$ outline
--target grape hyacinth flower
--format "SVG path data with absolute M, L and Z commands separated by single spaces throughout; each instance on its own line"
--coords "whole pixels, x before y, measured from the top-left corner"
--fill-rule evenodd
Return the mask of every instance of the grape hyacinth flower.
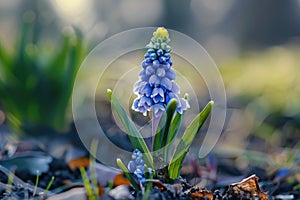
M 127 167 L 130 173 L 134 173 L 133 174 L 136 179 L 138 179 L 142 186 L 144 186 L 146 182 L 144 167 L 144 161 L 142 157 L 142 152 L 140 150 L 136 149 L 133 152 L 132 156 L 132 160 L 130 160 Z
M 152 115 L 152 145 L 149 145 L 139 130 L 135 125 L 111 90 L 107 90 L 112 105 L 116 111 L 122 124 L 126 131 L 134 149 L 131 159 L 126 167 L 119 157 L 117 161 L 118 166 L 122 169 L 134 188 L 138 191 L 141 190 L 150 189 L 151 184 L 146 188 L 146 179 L 158 178 L 167 182 L 174 180 L 179 177 L 183 161 L 197 133 L 208 117 L 212 109 L 214 102 L 210 101 L 197 116 L 193 119 L 188 127 L 184 132 L 178 144 L 172 143 L 177 134 L 182 120 L 183 112 L 190 107 L 188 101 L 184 98 L 179 97 L 180 91 L 179 87 L 175 81 L 176 77 L 176 73 L 172 67 L 170 40 L 168 31 L 165 28 L 161 27 L 154 32 L 149 44 L 146 47 L 147 51 L 141 64 L 142 69 L 139 75 L 139 81 L 134 84 L 134 92 L 137 96 L 132 105 L 132 109 L 146 116 L 150 111 Z M 161 129 L 157 131 L 158 124 Z M 174 148 L 173 155 L 170 154 Z M 163 170 L 159 172 L 159 168 Z
M 168 45 L 170 40 L 168 31 L 165 28 L 161 27 L 154 32 L 150 42 L 146 47 L 147 51 L 141 64 L 142 70 L 139 74 L 140 80 L 135 84 L 134 89 L 135 94 L 138 95 L 134 101 L 132 108 L 134 110 L 141 113 L 146 116 L 148 111 L 152 110 L 153 118 L 160 118 L 161 115 L 169 101 L 174 98 L 178 101 L 177 110 L 182 115 L 183 110 L 187 110 L 189 107 L 187 100 L 183 98 L 179 98 L 178 95 L 180 92 L 179 87 L 174 81 L 176 77 L 176 72 L 170 67 L 173 65 L 170 53 L 172 48 Z

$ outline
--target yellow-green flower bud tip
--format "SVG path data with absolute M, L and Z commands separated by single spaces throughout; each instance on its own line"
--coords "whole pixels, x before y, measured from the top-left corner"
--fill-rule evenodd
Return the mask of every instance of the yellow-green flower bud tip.
M 165 39 L 169 37 L 169 33 L 168 33 L 167 29 L 164 28 L 164 27 L 161 27 L 157 28 L 157 29 L 153 34 L 154 37 L 157 38 L 161 38 Z

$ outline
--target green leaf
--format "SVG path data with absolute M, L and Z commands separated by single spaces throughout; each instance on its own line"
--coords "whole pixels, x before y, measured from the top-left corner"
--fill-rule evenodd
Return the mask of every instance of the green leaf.
M 180 174 L 181 166 L 182 168 L 182 163 L 197 133 L 204 123 L 209 115 L 212 109 L 214 102 L 210 101 L 200 113 L 195 117 L 186 130 L 183 135 L 173 155 L 170 163 L 168 167 L 169 178 L 173 179 L 177 178 Z
M 121 159 L 118 158 L 117 160 L 117 164 L 119 168 L 123 171 L 125 175 L 130 182 L 133 187 L 134 187 L 136 191 L 139 191 L 141 189 L 138 184 L 135 180 L 135 179 L 132 174 L 131 174 L 127 168 L 121 160 Z
M 86 171 L 84 167 L 80 167 L 80 169 L 79 167 L 81 175 L 83 182 L 84 186 L 88 197 L 91 197 L 93 194 L 93 190 L 89 180 L 89 178 Z
M 168 142 L 167 142 L 168 144 L 174 139 L 177 134 L 182 121 L 183 115 L 177 112 L 175 116 L 173 118 L 171 122 L 168 138 Z
M 181 114 L 177 112 L 176 112 L 175 116 L 173 116 L 170 127 L 170 130 L 169 131 L 167 144 L 169 144 L 169 146 L 176 136 L 179 130 L 184 114 L 186 111 L 184 110 L 182 114 Z M 187 93 L 184 95 L 184 99 L 188 101 L 189 97 Z M 169 151 L 168 149 L 172 147 L 170 146 L 168 148 L 167 150 Z
M 128 116 L 117 99 L 113 94 L 113 92 L 109 89 L 108 88 L 107 92 L 110 98 L 112 106 L 113 106 L 117 113 L 122 124 L 126 131 L 131 142 L 131 143 L 135 149 L 138 149 L 144 153 L 145 161 L 149 167 L 154 168 L 153 161 L 153 159 L 149 150 L 144 140 L 138 130 L 134 124 Z
M 177 100 L 173 99 L 168 103 L 168 104 L 166 109 L 161 118 L 158 125 L 156 134 L 154 139 L 153 150 L 155 151 L 159 150 L 167 144 L 169 131 L 170 124 L 177 106 Z
M 61 86 L 61 88 L 60 97 L 57 102 L 56 109 L 57 107 L 55 114 L 54 112 L 54 117 L 53 121 L 57 128 L 58 127 L 63 127 L 64 125 L 64 120 L 66 117 L 67 110 L 68 108 L 69 102 L 72 92 L 75 79 L 76 75 L 77 72 L 83 57 L 83 50 L 82 39 L 79 33 L 78 33 L 71 38 L 71 36 L 67 36 L 70 38 L 64 40 L 72 40 L 72 42 L 69 42 L 68 45 L 67 51 L 68 51 L 66 56 L 62 56 L 62 64 L 61 68 L 65 66 L 65 69 L 60 69 L 61 73 L 61 82 L 65 83 Z M 62 55 L 64 54 L 63 52 Z
M 9 67 L 12 63 L 12 59 L 1 44 L 0 45 L 0 67 L 2 63 L 2 67 L 4 68 L 3 71 L 4 69 L 6 73 L 9 72 Z
M 69 111 L 70 99 L 77 71 L 83 58 L 86 50 L 82 35 L 79 30 L 75 28 L 75 32 L 69 32 L 62 37 L 58 44 L 58 51 L 50 52 L 43 48 L 43 43 L 38 46 L 38 36 L 34 30 L 35 21 L 30 21 L 25 17 L 22 27 L 18 36 L 17 44 L 15 50 L 11 53 L 6 50 L 2 44 L 0 44 L 0 87 L 1 105 L 15 117 L 21 123 L 10 122 L 12 118 L 8 118 L 8 122 L 18 126 L 14 126 L 18 131 L 22 130 L 23 133 L 33 134 L 38 132 L 39 127 L 48 126 L 56 130 L 65 131 L 69 119 L 67 113 Z
M 168 170 L 168 174 L 169 178 L 174 179 L 178 178 L 180 174 L 180 169 L 181 171 L 183 161 L 187 153 L 187 151 L 185 151 L 181 153 L 182 154 L 178 156 L 176 160 L 173 161 L 173 159 L 169 165 Z
M 63 78 L 64 72 L 66 71 L 65 66 L 67 63 L 66 61 L 70 53 L 71 45 L 71 40 L 70 36 L 64 35 L 62 39 L 59 51 L 56 54 L 49 63 L 47 70 L 47 72 L 51 78 L 54 78 L 58 76 L 61 78 Z
M 169 156 L 169 154 L 171 150 L 172 146 L 172 143 L 177 134 L 179 130 L 179 128 L 181 124 L 183 116 L 184 115 L 177 112 L 173 118 L 170 124 L 169 132 L 167 142 L 168 146 L 165 147 L 164 152 L 165 158 L 168 162 L 170 154 Z

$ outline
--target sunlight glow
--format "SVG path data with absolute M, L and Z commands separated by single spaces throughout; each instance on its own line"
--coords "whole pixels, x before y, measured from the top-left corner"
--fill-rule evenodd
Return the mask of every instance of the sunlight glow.
M 70 17 L 76 17 L 83 14 L 91 8 L 91 1 L 89 0 L 55 0 L 55 3 L 60 12 Z
M 93 0 L 54 0 L 56 1 L 52 1 L 54 7 L 58 14 L 61 18 L 63 23 L 70 24 L 74 25 L 82 30 L 86 31 L 90 30 L 93 26 L 95 22 L 95 18 L 93 6 Z

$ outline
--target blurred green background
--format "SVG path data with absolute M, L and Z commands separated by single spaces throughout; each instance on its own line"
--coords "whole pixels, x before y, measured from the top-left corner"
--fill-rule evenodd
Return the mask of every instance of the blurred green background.
M 67 131 L 72 121 L 70 106 L 70 97 L 74 80 L 78 67 L 90 50 L 100 42 L 116 33 L 136 27 L 161 26 L 184 33 L 196 40 L 206 49 L 216 63 L 223 77 L 228 99 L 228 111 L 224 131 L 214 151 L 242 154 L 245 150 L 266 152 L 272 157 L 273 153 L 283 155 L 279 160 L 271 159 L 279 165 L 300 159 L 299 145 L 300 131 L 300 69 L 299 65 L 300 45 L 300 0 L 261 1 L 257 0 L 240 1 L 236 0 L 219 1 L 215 0 L 105 0 L 56 0 L 50 1 L 26 0 L 0 1 L 0 108 L 8 119 L 4 124 L 11 124 L 15 133 L 39 134 L 45 126 L 57 131 Z M 196 94 L 204 99 L 203 104 L 208 100 L 205 87 L 203 94 Z M 100 112 L 105 116 L 104 110 L 100 107 Z M 113 75 L 109 74 L 107 80 Z M 264 162 L 262 158 L 258 162 Z

